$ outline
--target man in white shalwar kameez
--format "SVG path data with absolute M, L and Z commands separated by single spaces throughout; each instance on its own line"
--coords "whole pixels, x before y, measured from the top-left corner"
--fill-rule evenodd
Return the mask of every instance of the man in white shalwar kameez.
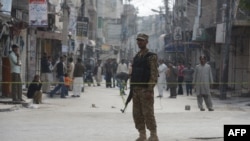
M 159 74 L 157 82 L 158 91 L 159 95 L 157 97 L 161 98 L 162 96 L 163 98 L 163 92 L 166 85 L 166 75 L 167 67 L 164 63 L 163 60 L 159 60 L 159 64 L 158 71 Z
M 211 69 L 210 65 L 206 63 L 206 57 L 202 55 L 201 57 L 200 55 L 200 64 L 196 66 L 194 74 L 193 83 L 195 85 L 197 97 L 198 107 L 199 107 L 201 111 L 205 111 L 204 107 L 203 106 L 203 98 L 207 107 L 209 111 L 214 111 L 213 106 L 211 98 L 210 89 L 210 84 L 214 83 L 213 82 L 213 78 Z

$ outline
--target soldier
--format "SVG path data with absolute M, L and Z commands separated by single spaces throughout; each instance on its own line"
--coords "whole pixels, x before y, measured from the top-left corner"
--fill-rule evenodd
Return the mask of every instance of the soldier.
M 140 49 L 140 50 L 136 55 L 133 60 L 131 79 L 131 83 L 133 95 L 133 117 L 136 129 L 139 131 L 139 138 L 136 139 L 136 141 L 142 141 L 146 140 L 146 126 L 150 131 L 150 136 L 147 141 L 158 141 L 157 130 L 156 122 L 154 114 L 154 87 L 157 82 L 158 73 L 157 56 L 156 54 L 151 52 L 147 49 L 148 39 L 148 35 L 144 34 L 138 34 L 137 39 L 137 44 Z

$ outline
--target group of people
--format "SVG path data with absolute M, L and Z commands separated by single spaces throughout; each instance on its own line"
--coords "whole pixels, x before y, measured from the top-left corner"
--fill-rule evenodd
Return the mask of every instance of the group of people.
M 53 64 L 52 64 L 50 56 L 47 56 L 47 53 L 43 53 L 43 55 L 41 59 L 41 76 L 37 74 L 34 77 L 33 81 L 29 84 L 28 89 L 27 97 L 29 98 L 33 98 L 34 103 L 38 104 L 42 103 L 42 93 L 47 93 L 49 97 L 53 98 L 56 93 L 59 93 L 61 98 L 66 98 L 67 95 L 68 97 L 68 92 L 69 90 L 73 91 L 73 93 L 72 97 L 80 97 L 82 91 L 83 83 L 83 77 L 85 70 L 84 64 L 83 64 L 81 59 L 79 58 L 78 58 L 76 63 L 73 62 L 73 58 L 70 57 L 66 63 L 66 56 L 61 56 L 59 60 Z M 53 85 L 55 85 L 54 89 L 52 91 L 50 87 Z M 55 79 L 52 78 L 55 76 Z M 68 65 L 65 64 L 67 63 Z
M 158 90 L 159 94 L 157 97 L 163 97 L 163 93 L 166 86 L 166 90 L 170 89 L 170 94 L 169 98 L 176 98 L 178 93 L 178 95 L 183 95 L 183 82 L 185 82 L 186 92 L 187 96 L 191 95 L 194 93 L 192 91 L 194 87 L 197 95 L 198 108 L 199 107 L 201 111 L 205 110 L 202 104 L 204 99 L 209 111 L 213 111 L 213 110 L 210 92 L 210 86 L 213 82 L 213 78 L 211 69 L 210 65 L 206 63 L 206 58 L 203 54 L 199 59 L 200 59 L 200 64 L 198 64 L 194 69 L 189 62 L 186 67 L 180 62 L 179 62 L 178 66 L 174 66 L 172 62 L 168 62 L 168 66 L 164 64 L 164 61 L 160 60 L 158 62 L 159 64 L 158 69 L 159 75 L 157 83 Z
M 178 83 L 180 87 L 178 91 L 179 94 L 184 94 L 181 86 L 181 82 L 186 81 L 187 95 L 192 95 L 192 87 L 194 86 L 196 90 L 198 105 L 201 111 L 205 110 L 203 106 L 203 99 L 209 111 L 213 111 L 213 107 L 211 98 L 209 85 L 213 83 L 213 79 L 210 65 L 206 63 L 206 57 L 202 55 L 200 58 L 200 64 L 195 67 L 193 70 L 190 63 L 186 68 L 180 64 L 175 67 L 171 61 L 166 66 L 163 61 L 159 59 L 159 65 L 157 54 L 150 52 L 147 46 L 149 36 L 143 33 L 137 35 L 137 44 L 139 48 L 139 52 L 135 56 L 131 64 L 129 65 L 124 64 L 124 59 L 117 66 L 117 70 L 112 70 L 110 59 L 104 66 L 106 83 L 106 87 L 111 87 L 111 77 L 116 77 L 120 86 L 122 86 L 120 89 L 125 89 L 122 84 L 126 82 L 129 77 L 130 81 L 130 89 L 133 101 L 133 116 L 135 127 L 139 131 L 139 136 L 135 141 L 159 141 L 157 133 L 157 126 L 154 111 L 154 88 L 156 84 L 159 90 L 159 97 L 163 97 L 163 91 L 166 86 L 166 79 L 167 81 L 167 89 L 170 89 L 170 97 L 175 99 L 177 94 L 176 90 Z M 46 68 L 42 69 L 40 81 L 39 75 L 35 75 L 33 80 L 29 87 L 28 97 L 34 97 L 34 103 L 41 103 L 41 89 L 46 92 L 47 92 L 51 98 L 57 91 L 61 90 L 61 98 L 65 98 L 67 91 L 73 82 L 73 97 L 80 96 L 83 82 L 83 78 L 85 67 L 81 59 L 77 59 L 77 63 L 75 65 L 70 59 L 69 61 L 73 66 L 66 68 L 65 57 L 60 57 L 60 61 L 52 67 L 46 54 L 44 54 L 44 58 L 42 59 L 41 64 L 45 64 Z M 13 100 L 21 100 L 21 88 L 19 84 L 20 80 L 20 67 L 21 65 L 17 48 L 19 47 L 13 44 L 10 56 L 12 79 L 13 82 L 12 87 Z M 50 76 L 46 76 L 47 70 L 51 71 L 50 67 L 53 68 L 60 83 L 51 91 L 46 85 L 49 84 L 46 79 Z M 93 71 L 96 78 L 100 76 L 103 71 L 100 63 L 97 63 Z M 150 136 L 147 138 L 146 128 L 150 131 Z M 123 74 L 126 73 L 126 77 L 119 76 L 118 74 Z M 100 84 L 101 78 L 98 78 L 97 85 Z M 116 72 L 116 76 L 111 76 L 114 75 L 114 71 Z M 112 87 L 115 87 L 114 82 Z M 72 74 L 68 71 L 72 71 Z M 68 80 L 65 78 L 69 77 Z
M 131 72 L 131 62 L 127 63 L 125 59 L 121 59 L 121 60 L 118 65 L 115 59 L 108 59 L 103 66 L 103 72 L 106 82 L 106 88 L 112 88 L 119 87 L 120 93 L 120 95 L 126 95 L 125 90 L 126 88 L 127 90 L 127 83 L 129 79 Z
M 192 95 L 192 83 L 193 79 L 194 69 L 192 68 L 190 63 L 188 63 L 187 67 L 183 67 L 185 66 L 180 62 L 178 66 L 173 66 L 175 65 L 171 62 L 168 62 L 167 65 L 165 64 L 163 60 L 160 60 L 158 61 L 159 65 L 158 69 L 159 75 L 157 83 L 158 90 L 159 94 L 157 97 L 163 97 L 163 93 L 164 89 L 169 90 L 170 88 L 170 94 L 169 98 L 176 98 L 177 94 L 179 95 L 183 95 L 184 94 L 183 87 L 182 87 L 184 80 L 186 84 L 186 92 L 187 96 Z
M 158 90 L 159 94 L 157 97 L 163 97 L 163 94 L 165 87 L 167 91 L 168 90 L 170 89 L 170 94 L 169 98 L 176 98 L 178 93 L 178 95 L 183 95 L 184 93 L 183 86 L 183 82 L 185 82 L 185 84 L 186 92 L 187 96 L 191 95 L 194 93 L 192 91 L 195 85 L 194 84 L 195 80 L 196 82 L 196 76 L 195 78 L 192 76 L 195 76 L 195 70 L 191 65 L 191 63 L 188 63 L 186 67 L 180 62 L 179 63 L 177 66 L 173 66 L 175 65 L 171 62 L 168 62 L 167 65 L 165 64 L 163 60 L 159 60 L 158 62 L 159 64 L 158 69 L 159 75 L 157 83 Z M 206 57 L 204 56 L 202 57 L 205 57 L 205 61 L 206 61 Z M 212 74 L 211 76 L 208 77 L 212 77 Z M 212 79 L 211 82 L 213 82 Z

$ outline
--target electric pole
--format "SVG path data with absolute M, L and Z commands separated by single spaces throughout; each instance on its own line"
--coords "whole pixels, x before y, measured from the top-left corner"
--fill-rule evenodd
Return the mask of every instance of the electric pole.
M 220 99 L 224 100 L 225 99 L 227 98 L 227 94 L 228 78 L 229 60 L 229 54 L 231 38 L 232 24 L 232 4 L 231 0 L 227 0 L 226 7 L 225 23 L 226 27 L 226 31 L 225 42 L 223 52 L 222 68 L 221 80 L 220 87 Z
M 81 17 L 84 17 L 85 13 L 85 0 L 81 0 L 81 8 L 80 6 L 81 12 Z M 84 46 L 83 42 L 79 44 L 81 45 L 79 46 L 80 48 L 80 58 L 82 59 L 83 58 L 84 50 Z M 83 35 L 82 34 L 82 36 L 83 36 Z
M 68 41 L 68 32 L 69 16 L 69 7 L 67 3 L 67 0 L 64 0 L 62 7 L 63 11 L 63 28 L 62 33 L 63 37 L 62 42 L 62 48 L 64 48 L 62 51 L 67 54 L 69 50 Z

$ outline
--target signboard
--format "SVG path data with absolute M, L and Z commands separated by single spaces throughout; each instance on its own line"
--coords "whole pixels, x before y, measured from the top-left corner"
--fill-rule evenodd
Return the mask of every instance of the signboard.
M 46 0 L 29 0 L 29 25 L 32 26 L 46 26 L 48 25 L 47 4 Z
M 45 39 L 49 39 L 62 40 L 62 33 L 51 32 L 41 31 L 37 31 L 36 37 L 38 38 Z
M 111 48 L 111 46 L 107 44 L 103 44 L 101 47 L 102 50 L 105 51 L 109 51 Z
M 11 15 L 12 1 L 13 0 L 0 0 L 0 2 L 2 6 L 1 8 L 0 6 L 0 12 L 7 15 Z
M 88 33 L 88 29 L 89 21 L 88 17 L 77 17 L 76 33 L 76 36 L 83 36 L 87 37 Z
M 220 23 L 222 24 L 217 24 L 216 31 L 216 43 L 225 43 L 226 28 L 226 24 L 224 23 Z
M 182 32 L 181 27 L 176 27 L 174 31 L 174 40 L 182 40 Z
M 119 46 L 121 41 L 121 34 L 122 28 L 121 24 L 108 24 L 107 27 L 107 34 L 106 43 L 107 43 L 114 46 Z
M 192 40 L 195 41 L 197 39 L 197 35 L 198 31 L 197 33 L 199 26 L 199 17 L 197 16 L 196 15 L 194 23 L 193 28 Z
M 77 17 L 77 12 L 76 8 L 72 7 L 70 7 L 70 13 L 69 18 L 68 31 L 72 33 L 72 35 L 75 35 L 76 33 L 76 23 L 77 19 L 76 21 Z
M 63 53 L 67 53 L 68 51 L 68 46 L 66 45 L 62 45 L 62 51 Z

